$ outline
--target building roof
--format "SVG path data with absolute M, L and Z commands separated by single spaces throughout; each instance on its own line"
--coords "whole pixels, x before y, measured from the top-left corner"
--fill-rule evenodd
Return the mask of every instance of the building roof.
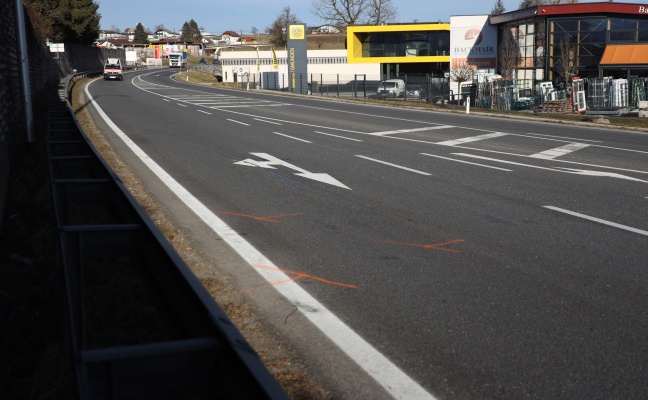
M 541 17 L 561 15 L 590 14 L 618 14 L 643 15 L 648 18 L 648 5 L 637 3 L 625 3 L 600 2 L 596 3 L 580 3 L 556 5 L 548 5 L 538 6 L 506 13 L 499 15 L 494 15 L 489 18 L 490 25 L 494 25 L 517 20 L 535 17 Z

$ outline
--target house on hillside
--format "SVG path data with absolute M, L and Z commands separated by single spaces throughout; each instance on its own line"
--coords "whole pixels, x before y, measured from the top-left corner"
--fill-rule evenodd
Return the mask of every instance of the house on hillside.
M 100 30 L 98 40 L 100 41 L 104 41 L 110 39 L 127 39 L 127 36 L 123 33 L 117 31 L 107 30 Z
M 94 43 L 97 47 L 109 49 L 122 49 L 126 46 L 128 46 L 132 44 L 128 39 L 108 39 L 104 40 L 99 40 Z
M 221 41 L 225 43 L 223 44 L 230 45 L 238 45 L 242 43 L 241 40 L 241 36 L 237 33 L 234 31 L 225 31 L 221 36 Z
M 322 26 L 310 28 L 310 33 L 315 34 L 336 34 L 342 32 L 338 28 L 332 25 L 322 25 Z
M 159 39 L 179 39 L 180 37 L 181 36 L 177 33 L 173 31 L 166 29 L 161 29 L 157 31 L 153 34 Z

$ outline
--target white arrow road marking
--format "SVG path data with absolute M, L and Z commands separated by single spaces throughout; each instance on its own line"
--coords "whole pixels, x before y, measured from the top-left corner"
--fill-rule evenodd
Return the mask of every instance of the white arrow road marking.
M 544 167 L 521 163 L 497 159 L 464 153 L 451 153 L 455 155 L 472 158 L 487 160 L 502 163 L 521 166 L 552 171 L 574 174 L 589 176 L 608 177 L 616 178 L 648 183 L 648 181 L 620 174 L 600 171 L 587 170 L 573 169 L 561 167 L 556 168 Z
M 248 166 L 258 167 L 266 169 L 277 169 L 273 166 L 283 166 L 299 172 L 294 174 L 305 178 L 351 190 L 351 189 L 326 173 L 313 173 L 289 163 L 266 153 L 249 153 L 255 156 L 264 159 L 264 161 L 248 159 L 237 162 L 233 164 Z
M 648 236 L 648 231 L 643 230 L 631 227 L 613 222 L 590 216 L 572 211 L 552 206 L 543 206 L 544 208 L 556 211 L 577 217 L 588 220 L 603 224 L 628 231 L 646 236 Z
M 609 177 L 629 180 L 641 182 L 648 183 L 648 181 L 616 173 L 599 171 L 587 170 L 573 169 L 569 168 L 559 167 L 559 169 L 564 170 L 568 172 L 581 175 L 592 176 Z

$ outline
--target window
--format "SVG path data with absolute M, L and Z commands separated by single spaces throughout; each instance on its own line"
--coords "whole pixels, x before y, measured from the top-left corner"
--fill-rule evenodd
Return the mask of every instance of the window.
M 609 42 L 636 42 L 638 39 L 637 34 L 638 24 L 638 20 L 634 19 L 626 18 L 609 18 Z
M 365 34 L 359 34 L 358 38 L 362 44 L 362 53 L 363 57 L 401 57 L 434 56 L 449 55 L 450 43 L 450 31 L 416 31 L 414 32 L 367 33 Z

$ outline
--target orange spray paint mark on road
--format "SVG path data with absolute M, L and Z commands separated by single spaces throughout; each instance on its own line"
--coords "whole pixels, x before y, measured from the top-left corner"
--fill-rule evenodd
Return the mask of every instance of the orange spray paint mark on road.
M 220 214 L 224 214 L 248 218 L 253 219 L 260 221 L 271 222 L 273 223 L 280 222 L 279 219 L 286 217 L 302 215 L 304 213 L 299 213 L 287 214 L 271 216 L 257 216 L 239 213 L 233 212 L 220 212 Z
M 387 243 L 406 246 L 411 247 L 416 247 L 420 248 L 431 249 L 456 253 L 459 253 L 460 251 L 455 249 L 443 247 L 456 243 L 464 242 L 464 239 L 456 239 L 450 241 L 434 244 L 416 244 L 412 243 L 400 242 L 389 240 L 381 240 L 380 243 Z
M 315 276 L 302 272 L 293 271 L 281 269 L 274 267 L 267 266 L 261 265 L 255 265 L 256 268 L 271 270 L 281 272 L 293 277 L 291 277 L 288 279 L 255 287 L 240 291 L 239 293 L 242 294 L 268 287 L 271 287 L 290 282 L 295 281 L 299 279 L 311 279 L 320 282 L 332 285 L 337 286 L 354 289 L 358 289 L 356 285 L 333 281 L 323 278 Z

